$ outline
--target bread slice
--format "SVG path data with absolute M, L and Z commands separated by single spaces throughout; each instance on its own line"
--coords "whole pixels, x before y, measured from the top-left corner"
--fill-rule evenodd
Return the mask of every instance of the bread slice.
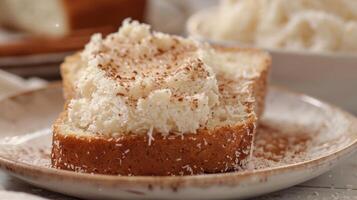
M 65 109 L 53 126 L 53 144 L 51 158 L 53 167 L 63 169 L 82 172 L 118 175 L 184 175 L 225 172 L 240 169 L 244 167 L 250 152 L 257 122 L 257 116 L 263 111 L 267 82 L 267 78 L 271 61 L 269 55 L 258 50 L 220 47 L 215 47 L 214 60 L 204 59 L 208 63 L 215 66 L 215 72 L 218 82 L 220 104 L 216 107 L 226 109 L 238 107 L 239 117 L 231 119 L 227 116 L 218 114 L 194 132 L 179 133 L 175 130 L 171 130 L 167 133 L 151 128 L 147 134 L 140 134 L 123 128 L 123 132 L 119 134 L 102 134 L 100 129 L 96 132 L 89 128 L 78 128 L 70 117 L 71 101 L 79 98 L 77 83 L 86 68 L 87 64 L 81 57 L 79 53 L 68 57 L 61 66 L 61 72 L 63 79 L 64 94 L 66 101 Z M 155 57 L 155 59 L 147 59 L 147 63 L 154 62 L 166 57 Z M 185 123 L 196 120 L 197 116 L 191 119 L 188 114 Z M 224 76 L 231 73 L 238 74 L 233 78 Z M 177 55 L 168 49 L 168 56 Z M 94 93 L 90 93 L 89 98 L 93 97 Z M 103 107 L 103 111 L 111 108 Z M 195 90 L 195 85 L 192 85 L 192 90 Z M 122 74 L 115 72 L 117 76 Z M 135 119 L 142 121 L 139 117 Z M 164 64 L 166 60 L 161 60 Z
M 146 135 L 127 135 L 115 138 L 102 136 L 91 137 L 85 136 L 78 136 L 77 133 L 70 130 L 64 130 L 63 126 L 66 122 L 66 113 L 62 113 L 58 120 L 54 124 L 52 157 L 52 166 L 59 169 L 63 169 L 80 172 L 119 175 L 156 175 L 160 176 L 171 175 L 190 175 L 195 174 L 224 172 L 240 169 L 245 163 L 243 162 L 250 153 L 251 143 L 255 129 L 255 116 L 252 115 L 242 123 L 230 127 L 226 126 L 208 130 L 204 129 L 192 134 L 187 134 L 183 137 L 180 135 L 171 135 L 166 137 L 156 133 L 153 141 L 148 145 L 150 138 Z
M 104 0 L 100 1 L 88 0 L 38 0 L 34 1 L 20 0 L 2 0 L 0 3 L 0 23 L 1 25 L 37 34 L 53 36 L 60 36 L 65 35 L 74 30 L 83 29 L 90 29 L 96 27 L 110 26 L 115 27 L 119 26 L 122 20 L 127 17 L 140 20 L 143 18 L 146 0 L 138 0 L 134 1 L 128 0 Z

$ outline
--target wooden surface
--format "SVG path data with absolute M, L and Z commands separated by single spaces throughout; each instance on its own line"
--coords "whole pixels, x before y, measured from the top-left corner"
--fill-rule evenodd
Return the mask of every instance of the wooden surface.
M 312 180 L 285 190 L 262 196 L 254 199 L 255 200 L 357 200 L 357 152 L 351 158 L 343 162 L 332 170 Z M 10 191 L 23 192 L 46 199 L 55 200 L 72 200 L 77 198 L 69 197 L 32 186 L 12 177 L 0 172 L 0 191 Z M 3 199 L 1 195 L 0 199 Z

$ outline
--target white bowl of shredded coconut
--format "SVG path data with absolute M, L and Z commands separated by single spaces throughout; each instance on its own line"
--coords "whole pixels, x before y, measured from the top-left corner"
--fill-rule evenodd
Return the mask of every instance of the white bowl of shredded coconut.
M 218 45 L 231 46 L 256 47 L 267 49 L 273 56 L 272 83 L 282 85 L 324 99 L 357 113 L 357 94 L 356 90 L 357 82 L 357 1 L 351 0 L 298 0 L 294 1 L 282 0 L 271 1 L 267 0 L 223 0 L 218 7 L 207 8 L 191 16 L 187 23 L 187 33 L 192 37 Z

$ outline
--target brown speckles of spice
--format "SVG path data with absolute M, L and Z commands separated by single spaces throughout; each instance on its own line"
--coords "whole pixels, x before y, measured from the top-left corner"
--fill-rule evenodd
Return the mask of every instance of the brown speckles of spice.
M 192 102 L 192 104 L 191 104 L 193 108 L 197 109 L 198 107 L 198 99 L 193 99 Z
M 123 38 L 112 36 L 108 39 L 112 41 L 110 47 L 107 43 L 105 54 L 111 58 L 107 61 L 98 64 L 99 68 L 106 72 L 107 76 L 117 81 L 121 87 L 125 87 L 125 90 L 129 91 L 136 80 L 150 79 L 154 80 L 156 87 L 152 89 L 160 88 L 161 84 L 163 84 L 166 78 L 175 74 L 175 71 L 183 65 L 189 65 L 192 63 L 185 63 L 185 60 L 193 55 L 197 48 L 194 44 L 186 43 L 182 43 L 178 37 L 173 36 L 172 39 L 173 45 L 167 49 L 162 48 L 155 44 L 155 40 L 161 40 L 152 34 L 147 41 L 149 42 L 144 42 L 142 41 L 136 42 Z M 185 70 L 192 70 L 189 66 L 185 66 Z M 201 63 L 198 63 L 196 69 L 200 68 Z M 103 51 L 97 54 L 103 57 Z M 197 70 L 198 73 L 201 70 Z
M 204 58 L 200 57 L 201 50 L 206 51 L 205 47 L 198 44 L 188 39 L 160 34 L 148 34 L 147 32 L 143 35 L 129 32 L 120 36 L 120 30 L 118 34 L 114 34 L 109 37 L 111 41 L 104 39 L 101 44 L 105 50 L 98 54 L 98 59 L 88 63 L 95 63 L 104 73 L 106 77 L 100 77 L 102 81 L 104 78 L 111 87 L 104 87 L 97 96 L 107 95 L 113 98 L 111 91 L 112 88 L 116 96 L 122 97 L 120 100 L 129 112 L 133 114 L 138 124 L 144 124 L 136 119 L 136 114 L 144 119 L 145 116 L 166 122 L 167 127 L 161 129 L 165 131 L 170 130 L 185 133 L 195 131 L 199 126 L 204 127 L 215 123 L 207 122 L 210 120 L 214 120 L 215 114 L 221 112 L 215 109 L 229 101 L 234 103 L 229 104 L 230 108 L 237 104 L 237 101 L 232 101 L 236 96 L 234 88 L 231 86 L 238 83 L 234 81 L 226 81 L 221 77 L 217 77 L 210 65 L 204 63 Z M 191 123 L 183 123 L 185 117 L 194 118 Z M 161 110 L 169 113 L 164 115 L 156 114 L 157 110 Z M 139 129 L 145 131 L 148 125 L 142 125 L 146 127 Z M 232 113 L 236 115 L 239 111 L 234 110 Z M 159 122 L 149 122 L 154 124 Z M 159 125 L 154 128 L 159 129 Z M 175 118 L 167 120 L 166 118 Z M 133 37 L 129 36 L 133 33 Z
M 131 100 L 130 104 L 134 105 L 138 98 L 145 98 L 150 91 L 168 88 L 167 81 L 170 77 L 174 77 L 173 81 L 178 82 L 183 80 L 177 77 L 186 76 L 191 81 L 195 82 L 201 80 L 207 79 L 210 75 L 206 70 L 203 61 L 196 57 L 196 52 L 198 48 L 195 43 L 183 42 L 181 38 L 174 36 L 171 37 L 171 46 L 163 48 L 155 42 L 161 39 L 156 36 L 152 35 L 141 41 L 133 41 L 127 38 L 121 37 L 116 37 L 113 35 L 109 37 L 110 43 L 102 43 L 105 47 L 105 51 L 99 51 L 98 55 L 102 58 L 109 58 L 101 63 L 97 64 L 99 68 L 106 72 L 106 75 L 117 82 L 124 92 L 117 93 L 117 96 L 126 96 Z M 197 94 L 197 91 L 191 91 L 186 88 L 180 89 L 170 88 L 174 95 L 180 103 L 184 101 L 184 96 Z M 142 90 L 147 92 L 135 97 L 130 96 L 131 90 L 139 85 Z M 197 101 L 193 101 L 191 108 L 194 109 L 198 108 Z M 185 94 L 182 90 L 186 90 L 189 94 Z

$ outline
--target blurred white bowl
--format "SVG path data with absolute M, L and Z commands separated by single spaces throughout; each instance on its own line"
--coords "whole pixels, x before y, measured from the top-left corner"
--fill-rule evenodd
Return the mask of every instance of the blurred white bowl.
M 325 100 L 340 106 L 357 114 L 357 54 L 327 53 L 321 53 L 302 51 L 294 51 L 274 49 L 265 49 L 271 53 L 273 60 L 273 64 L 271 78 L 271 83 L 290 88 L 296 91 L 302 92 Z M 188 35 L 199 40 L 208 42 L 212 44 L 227 46 L 239 46 L 248 47 L 243 45 L 236 41 L 220 41 L 210 39 L 201 34 L 199 28 L 201 23 L 207 15 L 212 15 L 212 8 L 201 11 L 190 17 L 186 25 L 186 30 Z

